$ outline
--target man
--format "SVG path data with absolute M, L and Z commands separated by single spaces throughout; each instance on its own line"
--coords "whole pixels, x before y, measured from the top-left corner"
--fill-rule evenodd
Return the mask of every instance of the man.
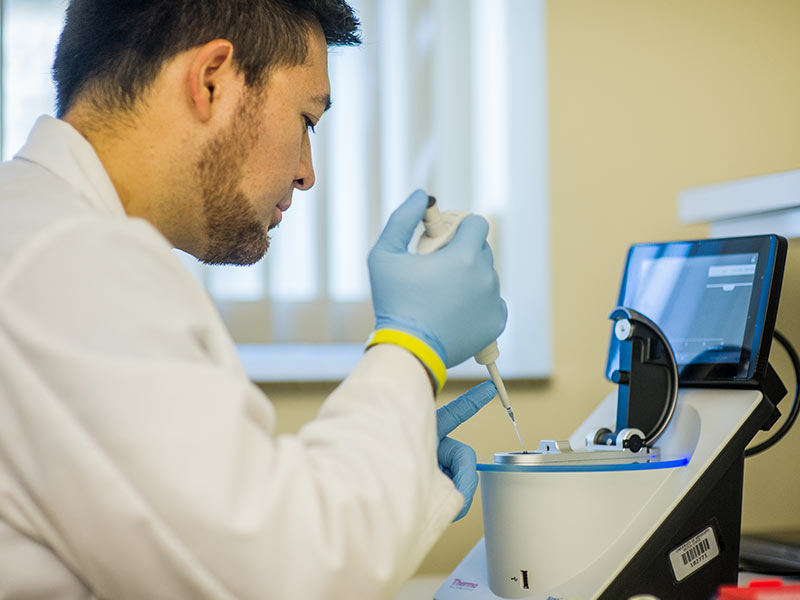
M 176 246 L 209 263 L 253 263 L 268 250 L 267 230 L 281 221 L 294 191 L 314 185 L 308 134 L 330 104 L 326 46 L 357 43 L 357 22 L 343 0 L 153 0 L 146 2 L 71 0 L 54 64 L 59 120 L 43 116 L 16 157 L 0 169 L 0 598 L 389 598 L 413 572 L 446 525 L 469 506 L 475 487 L 474 451 L 445 436 L 495 395 L 490 383 L 480 385 L 435 415 L 431 399 L 444 382 L 445 370 L 481 350 L 502 331 L 506 318 L 482 218 L 466 218 L 450 245 L 428 256 L 411 255 L 406 248 L 428 200 L 417 191 L 394 213 L 369 258 L 376 328 L 362 361 L 297 436 L 274 436 L 274 407 L 247 378 L 211 302 L 170 251 Z

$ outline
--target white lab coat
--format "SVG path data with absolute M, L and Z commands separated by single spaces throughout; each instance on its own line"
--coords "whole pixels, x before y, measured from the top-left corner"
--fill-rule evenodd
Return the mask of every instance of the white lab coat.
M 168 242 L 146 221 L 127 218 L 112 184 L 90 144 L 65 122 L 42 116 L 17 158 L 0 166 L 0 598 L 169 598 L 361 599 L 390 597 L 410 576 L 464 501 L 437 466 L 434 412 L 430 384 L 423 368 L 410 354 L 394 346 L 375 346 L 324 404 L 318 416 L 296 435 L 274 436 L 275 409 L 247 378 L 212 303 L 171 251 Z

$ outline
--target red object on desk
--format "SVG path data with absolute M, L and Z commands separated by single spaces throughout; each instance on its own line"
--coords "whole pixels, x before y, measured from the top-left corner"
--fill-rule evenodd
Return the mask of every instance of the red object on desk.
M 790 600 L 788 599 L 800 600 L 800 585 L 785 585 L 779 580 L 759 580 L 750 582 L 748 588 L 742 588 L 732 585 L 724 585 L 719 588 L 718 593 L 717 600 Z

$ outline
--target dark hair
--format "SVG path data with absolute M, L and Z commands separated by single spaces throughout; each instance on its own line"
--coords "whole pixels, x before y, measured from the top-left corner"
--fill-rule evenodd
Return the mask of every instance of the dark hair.
M 87 92 L 94 107 L 102 111 L 132 109 L 141 95 L 155 79 L 165 61 L 184 51 L 216 39 L 226 39 L 234 45 L 233 63 L 244 75 L 246 86 L 264 85 L 273 67 L 302 64 L 307 56 L 307 34 L 309 25 L 315 21 L 321 25 L 328 45 L 356 45 L 360 43 L 359 23 L 351 7 L 342 0 L 71 0 L 66 12 L 66 22 L 59 41 L 52 71 L 57 93 L 56 114 L 62 118 L 80 93 Z

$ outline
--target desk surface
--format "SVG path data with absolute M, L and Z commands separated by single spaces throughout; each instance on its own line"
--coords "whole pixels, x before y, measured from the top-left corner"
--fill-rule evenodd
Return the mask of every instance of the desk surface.
M 413 578 L 408 582 L 394 600 L 431 600 L 438 589 L 446 579 L 449 574 L 432 574 L 428 575 L 420 575 Z
M 432 600 L 435 593 L 448 576 L 448 574 L 431 574 L 427 575 L 420 575 L 413 578 L 408 582 L 396 597 L 395 600 Z M 781 579 L 787 583 L 799 583 L 800 579 L 791 579 L 746 572 L 741 572 L 739 578 L 739 585 L 746 585 L 751 581 L 758 579 Z

